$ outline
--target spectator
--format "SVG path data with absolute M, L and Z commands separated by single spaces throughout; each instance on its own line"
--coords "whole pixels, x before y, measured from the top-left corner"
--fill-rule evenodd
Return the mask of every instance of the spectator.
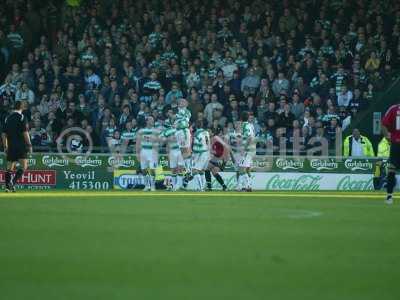
M 201 79 L 199 74 L 197 72 L 195 66 L 192 66 L 191 65 L 189 74 L 186 77 L 186 84 L 188 88 L 200 88 L 201 83 Z
M 294 116 L 295 119 L 299 119 L 304 113 L 304 109 L 305 109 L 304 105 L 305 104 L 300 102 L 300 97 L 298 93 L 296 92 L 295 92 L 292 97 L 291 107 L 291 111 Z
M 177 82 L 173 82 L 172 85 L 171 91 L 168 92 L 166 96 L 165 102 L 167 105 L 171 105 L 174 101 L 175 104 L 177 100 L 183 97 L 183 93 L 182 92 L 179 88 L 179 84 Z
M 241 84 L 242 80 L 240 79 L 240 75 L 238 71 L 234 71 L 233 76 L 233 78 L 228 82 L 231 92 L 237 96 L 239 96 L 241 93 Z
M 252 67 L 249 71 L 248 75 L 242 80 L 241 87 L 241 91 L 244 92 L 254 93 L 258 88 L 260 84 L 260 76 L 259 76 L 255 74 L 255 71 Z
M 347 157 L 371 157 L 375 156 L 373 148 L 371 143 L 367 137 L 361 135 L 359 130 L 358 129 L 354 129 L 352 135 L 349 136 L 345 138 L 343 147 L 344 147 L 343 151 L 343 155 Z
M 207 124 L 212 124 L 213 120 L 214 112 L 214 110 L 223 110 L 223 105 L 219 102 L 218 101 L 217 95 L 215 93 L 211 95 L 211 102 L 207 104 L 204 110 L 204 114 L 206 121 L 207 119 Z
M 312 137 L 308 140 L 307 147 L 309 148 L 308 151 L 309 155 L 318 156 L 327 156 L 329 152 L 328 153 L 327 140 L 325 135 L 325 131 L 324 127 L 320 124 L 316 126 L 315 134 L 311 136 Z
M 274 96 L 272 91 L 270 88 L 269 83 L 267 79 L 262 79 L 261 82 L 260 88 L 257 94 L 257 99 L 263 99 L 267 102 L 275 101 L 274 100 Z
M 34 121 L 29 133 L 30 135 L 31 141 L 36 150 L 40 149 L 43 150 L 42 146 L 45 147 L 49 145 L 51 141 L 51 138 L 48 132 L 42 126 L 40 119 Z
M 338 106 L 344 107 L 348 107 L 350 104 L 353 98 L 353 93 L 349 90 L 348 89 L 346 85 L 344 85 L 341 92 L 337 97 Z
M 10 42 L 10 45 L 12 49 L 13 49 L 15 54 L 20 55 L 23 49 L 24 44 L 24 40 L 21 35 L 17 30 L 15 24 L 11 24 L 13 25 L 10 25 L 10 30 L 7 36 L 7 38 Z
M 275 95 L 276 96 L 283 95 L 281 94 L 287 95 L 289 91 L 290 86 L 289 82 L 285 77 L 283 72 L 279 72 L 278 74 L 278 78 L 274 80 L 274 81 L 272 85 L 272 89 Z
M 118 122 L 118 126 L 120 129 L 124 129 L 126 127 L 126 123 L 130 122 L 131 115 L 130 110 L 129 104 L 128 106 L 127 104 L 123 106 L 121 116 L 120 114 Z
M 385 159 L 389 158 L 390 152 L 390 141 L 384 136 L 381 140 L 378 145 L 377 157 Z
M 88 68 L 86 72 L 85 81 L 87 90 L 91 90 L 97 88 L 101 85 L 101 81 L 100 77 L 96 74 L 94 73 L 92 68 Z
M 201 7 L 191 0 L 185 5 L 161 5 L 157 2 L 145 4 L 141 1 L 114 1 L 111 9 L 103 2 L 90 1 L 73 8 L 61 6 L 64 1 L 39 3 L 43 8 L 40 12 L 31 1 L 6 1 L 1 9 L 10 13 L 1 17 L 0 44 L 0 65 L 5 81 L 0 83 L 1 118 L 6 115 L 16 98 L 22 95 L 22 83 L 27 83 L 28 90 L 32 91 L 33 99 L 25 96 L 30 103 L 28 118 L 41 118 L 44 128 L 53 127 L 55 120 L 58 127 L 79 126 L 98 139 L 96 146 L 102 145 L 102 133 L 112 118 L 116 119 L 117 129 L 125 123 L 124 106 L 129 105 L 129 117 L 141 123 L 144 117 L 151 114 L 156 116 L 159 125 L 170 109 L 175 109 L 180 98 L 187 97 L 191 104 L 193 119 L 200 116 L 213 121 L 208 126 L 225 126 L 224 131 L 237 119 L 240 112 L 249 109 L 254 112 L 254 122 L 260 126 L 272 119 L 279 123 L 278 113 L 283 113 L 287 103 L 295 119 L 288 128 L 299 122 L 308 134 L 316 135 L 315 120 L 317 116 L 329 128 L 331 117 L 336 115 L 343 127 L 372 101 L 385 84 L 391 81 L 400 64 L 399 26 L 393 17 L 398 15 L 398 3 L 390 0 L 384 9 L 361 0 L 350 7 L 345 3 L 311 2 L 306 4 L 302 1 L 279 7 L 265 5 L 236 3 L 233 7 L 227 8 L 217 1 Z M 225 110 L 212 109 L 210 97 L 216 93 L 217 101 Z M 364 22 L 359 22 L 361 11 Z M 143 16 L 136 20 L 132 15 Z M 313 11 L 322 11 L 317 16 Z
M 122 141 L 120 133 L 117 129 L 116 131 L 114 131 L 113 135 L 107 139 L 109 150 L 112 153 L 121 153 L 121 149 Z
M 135 143 L 136 139 L 137 130 L 138 130 L 137 126 L 136 121 L 135 119 L 130 120 L 132 121 L 126 123 L 121 135 L 121 143 L 127 146 L 131 146 Z
M 292 128 L 293 121 L 295 120 L 295 116 L 294 115 L 290 110 L 290 105 L 286 103 L 285 105 L 284 103 L 284 108 L 282 112 L 280 113 L 279 118 L 279 126 L 286 128 Z
M 233 60 L 231 56 L 227 56 L 226 60 L 221 68 L 223 72 L 224 76 L 228 81 L 234 78 L 234 73 L 238 71 L 238 68 L 236 64 Z
M 380 60 L 376 55 L 375 51 L 372 51 L 368 59 L 365 64 L 365 70 L 368 72 L 374 72 L 379 69 L 380 65 Z
M 335 149 L 336 141 L 337 141 L 336 138 L 338 134 L 338 133 L 341 129 L 337 118 L 332 118 L 329 123 L 329 124 L 326 128 L 326 136 L 329 142 L 329 148 L 331 149 Z
M 266 113 L 264 115 L 264 119 L 267 120 L 272 119 L 275 121 L 273 122 L 277 122 L 278 118 L 279 117 L 277 112 L 276 111 L 276 106 L 274 102 L 270 102 L 269 104 L 268 102 L 268 109 Z
M 35 101 L 35 95 L 33 91 L 29 89 L 27 83 L 23 82 L 25 83 L 22 83 L 20 88 L 17 88 L 15 95 L 15 101 L 26 101 L 30 104 L 33 104 Z

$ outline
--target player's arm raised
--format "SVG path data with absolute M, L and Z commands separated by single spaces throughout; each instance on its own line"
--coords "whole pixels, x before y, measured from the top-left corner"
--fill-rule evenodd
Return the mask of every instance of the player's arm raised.
M 208 151 L 211 152 L 211 149 L 210 136 L 209 132 L 207 130 L 205 137 L 205 139 Z

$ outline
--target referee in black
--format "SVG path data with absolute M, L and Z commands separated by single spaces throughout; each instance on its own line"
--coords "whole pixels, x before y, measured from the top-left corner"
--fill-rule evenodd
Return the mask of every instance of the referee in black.
M 15 184 L 22 176 L 28 165 L 28 153 L 32 153 L 32 145 L 30 140 L 28 124 L 26 117 L 22 114 L 23 106 L 23 102 L 18 100 L 15 104 L 14 109 L 7 117 L 4 124 L 4 129 L 2 134 L 2 138 L 7 161 L 7 169 L 5 173 L 5 192 L 15 192 Z M 12 178 L 12 173 L 15 172 L 14 178 Z M 19 162 L 19 167 L 17 170 L 16 168 Z

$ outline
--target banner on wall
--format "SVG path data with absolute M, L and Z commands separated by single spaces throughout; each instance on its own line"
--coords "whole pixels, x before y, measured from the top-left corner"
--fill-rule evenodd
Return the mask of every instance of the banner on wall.
M 22 178 L 17 181 L 18 187 L 20 189 L 52 189 L 56 188 L 57 179 L 56 178 L 56 171 L 52 170 L 28 170 L 23 174 Z M 4 184 L 5 180 L 5 172 L 0 170 L 0 184 Z
M 347 173 L 372 174 L 375 163 L 379 160 L 375 158 L 369 159 L 341 158 L 325 158 L 285 157 L 278 157 L 256 156 L 252 166 L 255 171 L 268 172 L 288 172 L 317 173 Z M 31 168 L 40 169 L 60 169 L 68 167 L 92 168 L 96 169 L 105 168 L 117 169 L 136 170 L 140 167 L 135 155 L 110 155 L 92 154 L 87 156 L 81 155 L 68 155 L 68 156 L 56 154 L 45 154 L 35 154 L 31 155 L 28 161 Z M 158 163 L 166 169 L 168 168 L 168 161 L 166 155 L 161 155 Z M 232 164 L 229 160 L 226 165 L 226 171 L 234 171 Z M 4 165 L 5 161 L 4 155 L 0 155 L 0 165 Z
M 135 155 L 129 154 L 125 155 L 91 154 L 87 156 L 81 155 L 63 155 L 51 153 L 32 154 L 28 159 L 29 170 L 20 181 L 20 187 L 28 189 L 100 190 L 121 189 L 129 189 L 144 185 L 143 176 L 136 174 L 139 164 Z M 333 158 L 271 157 L 257 156 L 254 162 L 253 183 L 254 190 L 300 190 L 307 191 L 330 190 L 345 190 L 360 191 L 373 190 L 372 175 L 376 159 L 337 159 Z M 236 186 L 236 176 L 232 166 L 228 163 L 227 167 L 222 174 L 230 190 L 234 190 Z M 167 156 L 160 156 L 160 165 L 168 171 Z M 5 156 L 0 153 L 0 169 L 5 169 Z M 4 173 L 0 171 L 0 183 L 4 181 Z M 214 188 L 219 188 L 218 183 L 214 183 Z M 188 188 L 194 188 L 191 183 Z
M 258 172 L 256 173 L 252 173 L 252 185 L 254 190 L 287 191 L 321 191 L 325 190 L 342 191 L 369 191 L 373 190 L 372 175 L 364 174 L 345 174 L 333 173 L 329 174 L 321 173 L 274 173 Z M 221 174 L 229 190 L 235 190 L 236 186 L 236 173 L 232 172 L 222 172 Z M 219 184 L 215 181 L 213 181 L 213 189 L 220 189 Z M 189 187 L 194 188 L 191 184 Z
M 125 189 L 133 189 L 137 187 L 138 186 L 144 186 L 144 179 L 142 175 L 138 175 L 135 170 L 114 170 L 114 173 L 113 188 L 118 190 Z

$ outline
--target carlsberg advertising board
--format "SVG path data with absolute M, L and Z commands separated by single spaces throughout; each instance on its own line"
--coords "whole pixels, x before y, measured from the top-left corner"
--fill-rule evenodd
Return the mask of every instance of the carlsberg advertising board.
M 358 159 L 348 158 L 338 159 L 330 158 L 280 157 L 257 156 L 254 160 L 252 178 L 254 190 L 317 191 L 321 190 L 364 191 L 373 189 L 372 180 L 372 175 L 376 159 Z M 62 189 L 85 190 L 107 190 L 116 188 L 116 181 L 118 189 L 124 189 L 127 184 L 136 177 L 125 175 L 132 171 L 134 174 L 140 167 L 135 155 L 131 154 L 118 155 L 104 154 L 76 155 L 62 155 L 54 153 L 32 154 L 28 159 L 29 170 L 21 180 L 19 187 L 27 189 Z M 234 190 L 236 186 L 236 176 L 231 162 L 228 162 L 225 170 L 222 174 L 230 190 Z M 164 169 L 168 171 L 168 161 L 166 156 L 162 155 L 159 162 Z M 0 165 L 4 171 L 5 163 L 5 156 L 0 153 Z M 0 183 L 4 179 L 0 171 Z M 213 183 L 215 188 L 219 188 L 218 183 Z

